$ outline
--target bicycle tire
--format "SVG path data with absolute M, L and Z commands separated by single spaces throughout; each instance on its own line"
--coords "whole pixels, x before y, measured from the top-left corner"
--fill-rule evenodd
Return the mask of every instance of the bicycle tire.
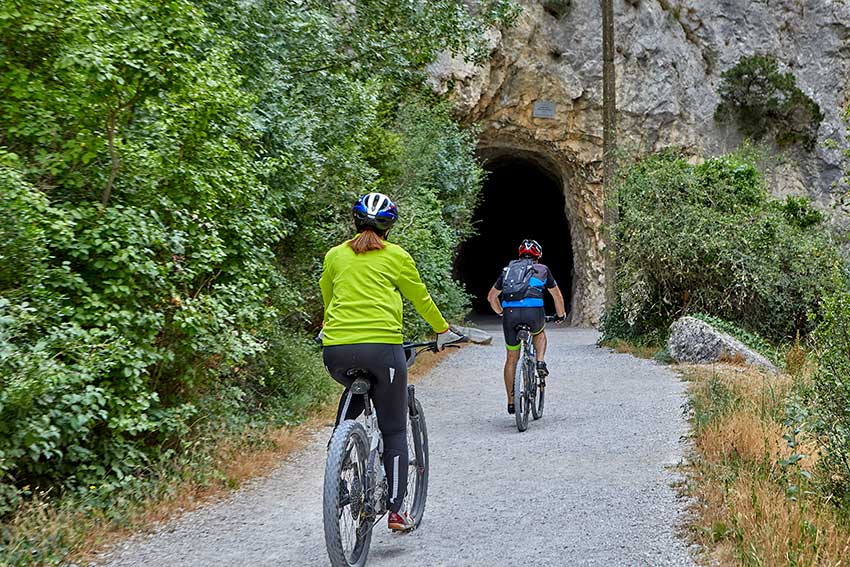
M 373 518 L 369 517 L 365 499 L 365 482 L 369 444 L 365 429 L 358 421 L 346 420 L 337 429 L 332 438 L 326 462 L 323 495 L 323 518 L 326 546 L 331 565 L 335 567 L 361 567 L 365 565 L 371 541 Z M 347 482 L 341 489 L 343 473 L 349 468 L 354 471 L 352 482 Z M 344 534 L 340 524 L 349 518 L 353 521 Z M 351 552 L 346 552 L 344 543 L 351 543 Z M 343 502 L 346 492 L 348 496 L 348 503 Z
M 426 422 L 422 406 L 418 399 L 414 398 L 413 405 L 408 413 L 408 446 L 409 460 L 407 492 L 403 507 L 412 518 L 417 529 L 423 518 L 428 491 L 429 469 L 428 438 Z
M 534 420 L 538 420 L 543 416 L 544 396 L 545 389 L 542 385 L 536 370 L 536 361 L 532 360 L 529 363 L 529 367 L 528 371 L 530 379 L 533 383 L 533 389 L 535 394 L 531 406 L 532 415 Z
M 536 407 L 533 407 L 532 410 L 533 416 L 535 420 L 540 419 L 543 415 L 544 407 L 545 391 L 545 387 L 542 380 L 539 377 L 538 378 L 535 371 L 535 378 L 537 381 L 537 400 Z
M 524 377 L 525 371 L 525 365 L 524 360 L 526 356 L 525 341 L 524 337 L 521 337 L 521 341 L 520 356 L 516 366 L 514 381 L 514 396 L 515 418 L 518 431 L 522 432 L 527 429 L 529 411 L 527 395 L 525 389 L 526 381 Z

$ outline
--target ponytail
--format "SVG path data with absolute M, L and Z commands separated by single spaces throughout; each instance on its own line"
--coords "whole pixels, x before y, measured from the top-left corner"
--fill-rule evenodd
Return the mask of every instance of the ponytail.
M 353 239 L 348 244 L 356 254 L 362 254 L 369 251 L 382 249 L 386 246 L 382 237 L 370 228 L 366 228 Z

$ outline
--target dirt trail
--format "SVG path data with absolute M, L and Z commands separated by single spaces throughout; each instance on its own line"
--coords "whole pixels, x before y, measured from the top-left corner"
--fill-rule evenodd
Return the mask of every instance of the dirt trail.
M 428 502 L 422 527 L 408 535 L 394 535 L 381 526 L 376 528 L 368 565 L 559 565 L 692 565 L 687 546 L 676 535 L 684 509 L 672 486 L 678 477 L 670 468 L 680 461 L 684 448 L 680 439 L 688 429 L 681 412 L 685 387 L 671 370 L 654 363 L 594 347 L 595 331 L 564 328 L 550 329 L 548 360 L 552 375 L 548 381 L 545 416 L 520 435 L 506 410 L 500 375 L 504 345 L 496 328 L 493 346 L 466 348 L 442 362 L 417 383 L 417 392 L 425 407 L 429 431 L 432 467 Z M 326 565 L 321 516 L 321 487 L 328 430 L 319 432 L 308 448 L 288 459 L 268 477 L 254 481 L 227 500 L 192 512 L 157 532 L 122 544 L 101 560 L 109 566 L 237 566 Z

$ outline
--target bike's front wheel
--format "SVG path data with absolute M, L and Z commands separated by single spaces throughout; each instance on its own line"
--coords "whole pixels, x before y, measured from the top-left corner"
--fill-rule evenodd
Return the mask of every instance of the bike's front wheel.
M 429 473 L 428 450 L 428 436 L 424 413 L 420 401 L 413 396 L 411 391 L 409 395 L 408 429 L 407 433 L 409 461 L 407 491 L 403 506 L 413 520 L 416 527 L 420 525 L 424 512 L 427 497 Z
M 534 385 L 535 398 L 531 405 L 532 414 L 534 419 L 536 420 L 541 418 L 543 414 L 545 390 L 545 381 L 538 376 L 536 366 L 532 361 L 532 364 L 528 371 L 530 379 Z
M 346 420 L 338 427 L 332 438 L 326 462 L 323 495 L 323 516 L 325 537 L 328 555 L 333 567 L 362 567 L 366 562 L 371 540 L 372 520 L 366 500 L 366 472 L 369 446 L 365 430 L 361 424 L 352 420 Z
M 528 425 L 529 407 L 529 403 L 527 387 L 527 381 L 525 377 L 526 359 L 525 345 L 522 343 L 519 359 L 516 366 L 514 381 L 514 401 L 516 424 L 519 431 L 522 432 L 526 430 Z

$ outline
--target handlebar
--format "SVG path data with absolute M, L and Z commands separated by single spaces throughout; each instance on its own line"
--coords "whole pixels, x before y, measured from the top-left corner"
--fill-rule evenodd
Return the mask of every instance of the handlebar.
M 412 366 L 418 354 L 425 351 L 438 352 L 439 350 L 436 339 L 433 341 L 414 343 L 405 343 L 401 345 L 404 350 L 408 367 Z M 468 342 L 468 338 L 462 335 L 460 339 L 444 345 L 444 348 L 450 347 L 453 348 L 460 348 L 460 344 Z
M 438 345 L 436 340 L 432 341 L 413 343 L 404 343 L 401 345 L 404 350 L 408 368 L 412 365 L 415 359 L 418 354 L 427 350 L 435 353 L 439 351 Z M 444 345 L 444 348 L 448 347 L 459 348 L 461 344 L 469 341 L 468 337 L 461 335 L 460 339 Z M 321 336 L 317 335 L 314 340 L 320 347 L 323 346 Z

